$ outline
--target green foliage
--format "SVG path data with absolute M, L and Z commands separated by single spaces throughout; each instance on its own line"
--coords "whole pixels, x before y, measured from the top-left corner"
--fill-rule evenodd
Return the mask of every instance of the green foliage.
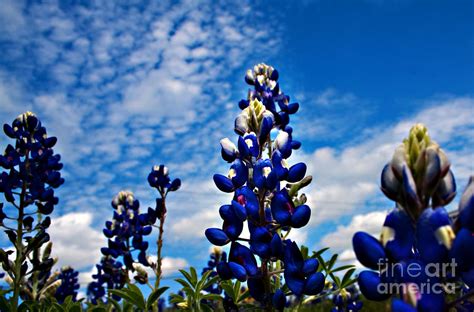
M 222 300 L 222 297 L 216 294 L 209 294 L 204 292 L 205 289 L 219 280 L 218 276 L 210 277 L 212 271 L 208 271 L 203 274 L 199 280 L 195 267 L 191 267 L 189 273 L 184 270 L 179 270 L 185 279 L 179 278 L 174 281 L 178 282 L 182 286 L 182 290 L 185 295 L 184 297 L 177 294 L 171 294 L 171 298 L 170 303 L 175 303 L 181 309 L 187 311 L 214 311 L 213 307 L 208 302 L 218 301 Z
M 140 311 L 149 311 L 153 305 L 159 298 L 169 287 L 162 287 L 152 291 L 147 300 L 143 295 L 140 289 L 136 285 L 128 283 L 126 287 L 119 290 L 117 289 L 109 290 L 109 293 L 118 296 L 123 299 L 123 307 L 116 301 L 112 299 L 109 299 L 110 302 L 118 312 L 125 311 L 130 311 L 130 308 L 136 308 Z

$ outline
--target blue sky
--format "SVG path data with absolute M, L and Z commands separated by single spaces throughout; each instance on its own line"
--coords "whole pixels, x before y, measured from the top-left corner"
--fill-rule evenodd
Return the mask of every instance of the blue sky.
M 385 1 L 381 0 L 335 1 L 313 1 L 217 3 L 210 1 L 148 1 L 119 6 L 110 1 L 78 3 L 71 1 L 41 3 L 3 0 L 0 9 L 0 114 L 2 122 L 10 122 L 24 110 L 32 110 L 40 117 L 50 134 L 58 137 L 57 151 L 63 155 L 65 183 L 59 191 L 60 203 L 54 213 L 55 219 L 50 230 L 61 265 L 69 263 L 82 271 L 81 280 L 85 285 L 106 241 L 101 234 L 102 225 L 112 214 L 110 199 L 121 189 L 133 190 L 144 208 L 152 205 L 155 194 L 147 185 L 146 178 L 152 164 L 167 163 L 172 176 L 183 179 L 183 188 L 170 196 L 164 248 L 168 277 L 176 276 L 176 268 L 192 265 L 200 268 L 206 264 L 210 245 L 202 235 L 206 227 L 219 225 L 218 207 L 230 199 L 218 192 L 212 182 L 212 174 L 227 172 L 226 163 L 220 159 L 219 140 L 224 137 L 235 139 L 232 122 L 239 111 L 237 103 L 248 91 L 243 79 L 246 69 L 262 61 L 279 69 L 281 88 L 302 106 L 293 120 L 295 135 L 304 145 L 293 157 L 293 162 L 305 160 L 314 179 L 307 192 L 313 213 L 310 225 L 298 231 L 294 238 L 313 249 L 329 245 L 351 263 L 350 240 L 354 231 L 363 229 L 378 234 L 386 212 L 392 205 L 378 190 L 379 173 L 395 147 L 406 135 L 414 122 L 426 122 L 434 139 L 445 146 L 461 190 L 474 170 L 474 9 L 471 1 Z M 0 146 L 6 146 L 7 140 L 2 136 Z

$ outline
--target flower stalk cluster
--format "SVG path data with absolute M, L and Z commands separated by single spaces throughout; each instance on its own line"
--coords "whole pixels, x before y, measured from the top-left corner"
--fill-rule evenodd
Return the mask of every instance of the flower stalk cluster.
M 217 272 L 222 279 L 236 279 L 247 282 L 250 294 L 256 300 L 262 303 L 266 310 L 271 310 L 272 306 L 280 310 L 286 305 L 286 295 L 293 294 L 297 296 L 314 295 L 320 292 L 324 286 L 324 275 L 318 271 L 318 261 L 314 259 L 304 260 L 300 250 L 296 243 L 286 238 L 292 228 L 301 228 L 309 222 L 311 211 L 306 202 L 304 194 L 298 195 L 299 190 L 311 182 L 311 176 L 305 177 L 307 167 L 303 162 L 290 166 L 287 161 L 293 151 L 300 147 L 301 143 L 293 138 L 293 129 L 289 126 L 290 116 L 298 111 L 299 103 L 290 103 L 290 98 L 281 91 L 278 81 L 279 75 L 273 67 L 260 63 L 246 73 L 245 81 L 254 88 L 249 90 L 247 98 L 239 102 L 241 112 L 235 120 L 235 132 L 239 135 L 236 145 L 228 137 L 221 140 L 221 154 L 223 159 L 231 164 L 228 175 L 214 174 L 214 181 L 219 190 L 228 193 L 235 193 L 231 203 L 220 207 L 219 212 L 223 222 L 222 228 L 210 228 L 205 231 L 206 236 L 211 243 L 220 247 L 231 243 L 228 260 L 218 263 Z M 241 237 L 245 222 L 248 227 L 250 238 Z M 282 271 L 289 291 L 283 291 L 281 281 Z
M 408 138 L 397 148 L 391 161 L 382 171 L 381 180 L 381 187 L 384 194 L 397 205 L 386 217 L 379 240 L 364 232 L 357 232 L 353 238 L 353 247 L 358 260 L 370 270 L 361 272 L 358 278 L 360 288 L 365 297 L 371 300 L 384 300 L 398 294 L 400 298 L 392 301 L 394 311 L 442 311 L 447 308 L 446 296 L 451 282 L 463 283 L 471 288 L 474 286 L 474 255 L 471 250 L 474 245 L 474 183 L 472 177 L 462 197 L 459 207 L 457 220 L 455 225 L 445 208 L 453 199 L 457 191 L 453 173 L 450 169 L 450 163 L 442 149 L 431 139 L 425 126 L 417 123 L 410 131 Z
M 15 253 L 13 260 L 9 259 L 13 251 L 0 251 L 0 261 L 11 282 L 13 290 L 12 305 L 16 310 L 22 289 L 27 289 L 28 277 L 33 277 L 31 293 L 39 293 L 39 276 L 51 271 L 54 261 L 49 255 L 45 258 L 41 259 L 35 256 L 44 244 L 49 241 L 49 236 L 46 231 L 51 222 L 49 215 L 53 212 L 54 206 L 58 204 L 58 199 L 53 191 L 65 182 L 59 171 L 63 166 L 60 162 L 60 155 L 54 153 L 53 148 L 57 141 L 56 137 L 48 137 L 46 130 L 36 116 L 30 112 L 26 112 L 15 119 L 12 124 L 5 124 L 3 128 L 6 135 L 15 141 L 14 145 L 8 145 L 3 155 L 0 155 L 0 166 L 5 170 L 0 173 L 0 191 L 9 205 L 0 204 L 0 223 L 14 247 Z

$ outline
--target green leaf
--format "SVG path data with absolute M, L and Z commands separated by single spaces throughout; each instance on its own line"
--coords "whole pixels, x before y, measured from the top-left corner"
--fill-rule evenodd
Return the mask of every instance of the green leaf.
M 340 267 L 339 267 L 332 270 L 331 272 L 334 272 L 332 273 L 348 269 L 351 269 L 355 267 L 354 265 L 345 265 Z
M 202 290 L 206 288 L 201 286 L 206 283 L 206 281 L 209 276 L 212 272 L 213 271 L 209 270 L 204 273 L 201 278 L 197 283 L 195 288 L 196 290 L 196 292 L 200 292 Z
M 237 280 L 234 285 L 233 289 L 234 293 L 234 298 L 238 299 L 240 295 L 241 286 L 241 282 L 238 280 Z
M 197 284 L 198 278 L 198 276 L 195 268 L 191 266 L 190 269 L 191 274 L 192 278 L 192 284 L 193 286 Z
M 108 298 L 108 300 L 114 307 L 118 312 L 122 312 L 122 308 L 119 302 L 112 298 Z
M 186 300 L 182 296 L 175 294 L 171 294 L 170 297 L 171 298 L 169 302 L 172 303 L 176 303 L 185 302 Z
M 351 280 L 351 277 L 353 273 L 354 273 L 356 269 L 355 268 L 351 268 L 353 269 L 348 270 L 344 275 L 341 282 L 341 287 L 346 287 L 345 284 Z
M 206 289 L 207 288 L 213 284 L 217 283 L 220 279 L 220 277 L 219 276 L 215 276 L 211 278 L 202 286 L 202 289 Z
M 313 257 L 319 256 L 323 254 L 323 253 L 329 249 L 331 248 L 327 247 L 326 248 L 322 248 L 321 250 L 313 252 Z
M 215 301 L 222 300 L 222 297 L 220 295 L 214 294 L 205 294 L 207 295 L 203 295 L 202 298 L 203 299 Z
M 159 298 L 169 287 L 162 287 L 154 290 L 153 291 L 148 298 L 147 303 L 146 302 L 147 309 L 151 309 L 150 308 Z
M 137 306 L 139 305 L 139 302 L 135 302 L 136 299 L 135 298 L 131 293 L 124 288 L 120 290 L 116 289 L 109 290 L 110 293 L 118 296 L 127 301 L 127 302 Z
M 224 281 L 220 283 L 220 285 L 223 289 L 226 294 L 230 297 L 231 297 L 234 302 L 238 301 L 237 300 L 237 297 L 235 297 L 234 289 L 232 283 L 229 281 Z
M 331 270 L 335 263 L 337 259 L 338 255 L 339 254 L 334 254 L 328 262 L 327 265 L 328 270 Z
M 300 249 L 303 257 L 303 259 L 307 259 L 308 257 L 309 250 L 308 247 L 307 247 L 303 245 L 302 245 Z
M 128 290 L 129 290 L 131 295 L 135 298 L 136 304 L 139 308 L 145 309 L 146 307 L 146 302 L 144 297 L 141 291 L 136 285 L 132 284 L 128 283 L 130 284 L 127 284 Z
M 178 279 L 175 279 L 175 281 L 182 285 L 184 287 L 191 287 L 191 285 L 186 281 L 180 278 L 176 278 Z
M 187 279 L 191 286 L 193 286 L 197 283 L 193 282 L 193 278 L 192 277 L 189 273 L 184 270 L 179 270 L 183 276 Z

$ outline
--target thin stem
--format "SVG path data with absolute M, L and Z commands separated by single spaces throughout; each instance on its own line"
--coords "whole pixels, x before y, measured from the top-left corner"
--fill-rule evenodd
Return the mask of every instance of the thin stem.
M 164 226 L 166 215 L 166 211 L 165 196 L 162 195 L 164 195 L 161 191 L 162 199 L 161 203 L 162 205 L 161 209 L 161 213 L 159 229 L 159 234 L 157 242 L 157 264 L 155 285 L 155 289 L 159 289 L 160 282 L 162 275 L 162 250 L 163 242 Z

